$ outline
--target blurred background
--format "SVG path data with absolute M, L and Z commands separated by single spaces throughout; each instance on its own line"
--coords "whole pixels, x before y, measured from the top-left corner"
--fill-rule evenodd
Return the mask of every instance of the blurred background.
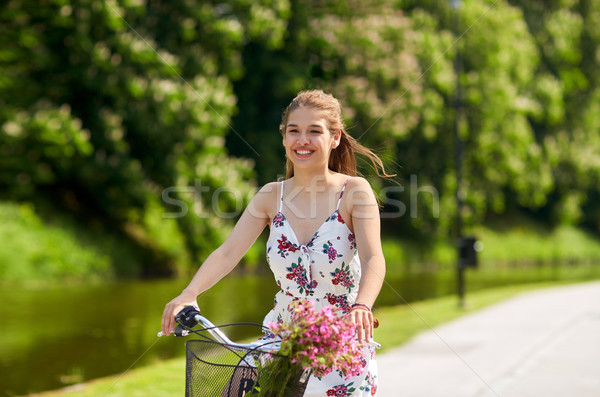
M 282 110 L 301 89 L 320 88 L 339 97 L 350 133 L 381 156 L 388 171 L 398 173 L 396 180 L 379 179 L 365 159 L 359 159 L 360 170 L 380 195 L 384 251 L 389 272 L 377 306 L 392 306 L 456 293 L 457 186 L 460 181 L 462 233 L 476 236 L 483 245 L 478 269 L 468 274 L 467 291 L 543 281 L 576 281 L 600 278 L 600 0 L 581 0 L 350 1 L 296 0 L 167 1 L 151 0 L 7 0 L 0 6 L 0 362 L 0 396 L 10 396 L 57 388 L 124 371 L 152 345 L 136 366 L 148 365 L 184 354 L 181 340 L 155 341 L 164 304 L 181 290 L 204 259 L 224 240 L 257 188 L 284 175 L 284 153 L 278 128 Z M 266 237 L 264 233 L 229 277 L 198 300 L 213 322 L 262 321 L 276 290 L 264 258 Z M 457 131 L 462 150 L 457 156 Z

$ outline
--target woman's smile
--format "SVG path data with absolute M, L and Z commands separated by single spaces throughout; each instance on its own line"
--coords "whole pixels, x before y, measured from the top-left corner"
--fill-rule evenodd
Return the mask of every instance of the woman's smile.
M 315 150 L 301 149 L 298 149 L 294 150 L 294 152 L 299 159 L 306 159 L 310 158 L 310 157 L 314 151 Z

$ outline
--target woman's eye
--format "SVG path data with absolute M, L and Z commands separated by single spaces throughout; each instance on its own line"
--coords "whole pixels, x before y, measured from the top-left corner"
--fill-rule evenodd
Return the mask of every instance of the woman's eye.
M 322 132 L 318 130 L 311 130 L 311 133 L 315 133 L 319 134 Z
M 289 133 L 296 133 L 299 131 L 294 129 L 292 130 L 288 130 Z

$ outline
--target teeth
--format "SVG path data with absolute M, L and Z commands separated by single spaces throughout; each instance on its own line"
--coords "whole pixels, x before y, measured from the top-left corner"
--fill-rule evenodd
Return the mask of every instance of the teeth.
M 302 150 L 297 150 L 296 152 L 299 154 L 303 155 L 306 154 L 310 154 L 311 152 L 312 151 Z

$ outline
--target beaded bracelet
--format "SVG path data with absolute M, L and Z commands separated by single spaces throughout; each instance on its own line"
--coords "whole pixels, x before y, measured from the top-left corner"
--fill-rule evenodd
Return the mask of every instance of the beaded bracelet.
M 355 303 L 351 305 L 351 310 L 355 309 L 356 308 L 362 308 L 370 312 L 372 311 L 371 307 L 368 306 L 368 305 L 360 303 Z

